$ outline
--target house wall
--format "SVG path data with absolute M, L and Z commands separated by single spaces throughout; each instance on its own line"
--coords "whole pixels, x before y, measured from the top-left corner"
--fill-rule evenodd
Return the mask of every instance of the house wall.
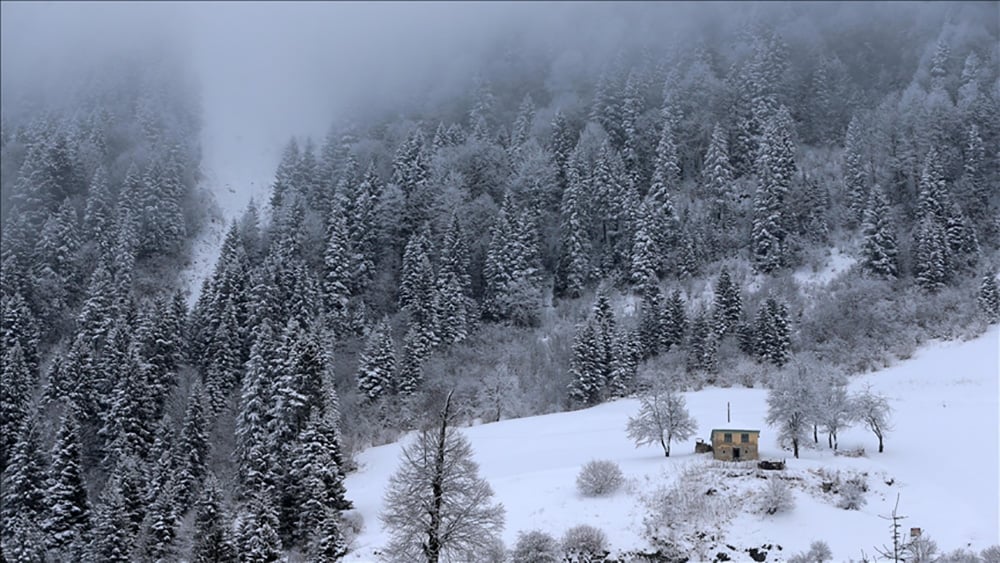
M 712 438 L 713 454 L 715 459 L 729 461 L 733 460 L 732 452 L 733 448 L 740 448 L 740 460 L 754 460 L 759 459 L 758 450 L 759 433 L 753 432 L 748 433 L 749 442 L 742 444 L 741 439 L 742 432 L 735 431 L 731 432 L 733 440 L 730 444 L 724 441 L 724 436 L 727 431 L 718 431 L 712 433 Z

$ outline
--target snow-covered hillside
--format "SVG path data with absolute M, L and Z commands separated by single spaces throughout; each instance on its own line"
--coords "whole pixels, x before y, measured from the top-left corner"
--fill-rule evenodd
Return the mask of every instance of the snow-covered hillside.
M 737 548 L 736 560 L 744 548 L 776 543 L 766 560 L 779 561 L 821 539 L 829 543 L 835 560 L 857 559 L 888 542 L 888 526 L 879 516 L 890 514 L 898 492 L 905 527 L 920 527 L 946 551 L 965 546 L 977 550 L 1000 542 L 998 443 L 1000 439 L 998 412 L 998 364 L 1000 356 L 997 327 L 971 342 L 934 343 L 895 367 L 852 379 L 852 390 L 869 384 L 890 398 L 896 429 L 887 436 L 885 453 L 879 455 L 875 437 L 859 426 L 841 434 L 840 450 L 864 447 L 867 455 L 860 458 L 835 456 L 821 435 L 820 449 L 807 449 L 797 461 L 777 445 L 775 432 L 764 424 L 767 391 L 759 389 L 710 389 L 686 394 L 689 410 L 699 423 L 698 436 L 707 439 L 711 428 L 725 424 L 726 402 L 731 403 L 734 422 L 761 429 L 761 458 L 789 459 L 783 476 L 790 477 L 797 505 L 790 513 L 763 517 L 737 505 L 763 487 L 753 464 L 744 464 L 746 471 L 726 471 L 721 495 L 732 495 L 734 510 L 722 510 L 721 537 L 704 551 L 709 558 L 729 544 Z M 649 548 L 643 536 L 643 519 L 647 510 L 640 500 L 694 466 L 699 473 L 720 475 L 720 463 L 709 460 L 710 454 L 693 454 L 694 439 L 676 445 L 669 460 L 658 447 L 635 448 L 625 435 L 626 420 L 637 411 L 637 400 L 620 400 L 585 410 L 499 422 L 464 429 L 473 445 L 482 475 L 489 481 L 508 512 L 504 543 L 513 546 L 518 532 L 539 528 L 559 538 L 568 527 L 587 522 L 606 531 L 613 552 Z M 347 560 L 373 561 L 387 537 L 378 520 L 387 479 L 397 469 L 401 443 L 369 449 L 358 456 L 359 470 L 347 478 L 348 495 L 362 515 L 365 527 Z M 619 463 L 629 483 L 610 498 L 581 498 L 574 482 L 580 467 L 591 459 L 610 459 Z M 822 473 L 867 473 L 867 504 L 856 511 L 841 510 L 819 486 L 825 477 Z

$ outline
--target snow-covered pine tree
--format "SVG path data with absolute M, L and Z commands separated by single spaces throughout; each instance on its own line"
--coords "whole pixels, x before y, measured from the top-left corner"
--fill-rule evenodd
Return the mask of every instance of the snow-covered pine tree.
M 660 344 L 661 348 L 664 352 L 669 351 L 671 347 L 681 345 L 685 340 L 685 336 L 688 329 L 688 321 L 686 311 L 685 302 L 679 290 L 675 289 L 666 303 L 663 313 L 662 331 Z
M 721 125 L 717 123 L 714 127 L 702 169 L 702 190 L 705 196 L 710 202 L 711 216 L 718 227 L 727 231 L 734 228 L 739 203 L 738 198 L 734 185 L 733 173 L 729 158 L 727 135 Z
M 663 260 L 663 254 L 659 243 L 661 239 L 660 224 L 654 216 L 653 203 L 648 196 L 641 204 L 636 214 L 636 223 L 631 254 L 631 282 L 635 285 L 655 284 L 658 280 L 658 273 L 661 269 Z
M 335 442 L 337 437 L 336 422 L 333 418 L 335 412 L 324 416 L 317 413 L 312 417 L 298 439 L 290 475 L 295 485 L 295 500 L 298 508 L 293 537 L 312 545 L 321 542 L 323 536 L 335 532 L 329 527 L 333 524 L 327 521 L 329 508 L 335 510 L 335 515 L 339 517 L 339 512 L 352 506 L 346 498 L 346 491 L 343 484 L 344 472 L 340 465 L 339 445 Z
M 327 223 L 326 244 L 324 251 L 323 286 L 323 299 L 330 325 L 338 336 L 346 335 L 348 327 L 348 302 L 351 296 L 351 290 L 353 273 L 350 268 L 355 265 L 352 259 L 353 254 L 349 244 L 346 212 L 341 201 L 335 197 Z
M 720 336 L 733 332 L 740 321 L 742 316 L 742 301 L 739 288 L 733 283 L 727 268 L 723 268 L 718 278 L 714 293 L 713 313 L 714 331 Z
M 871 197 L 868 191 L 868 184 L 869 174 L 866 168 L 866 143 L 862 122 L 856 114 L 849 123 L 844 144 L 843 168 L 844 184 L 850 213 L 849 220 L 850 225 L 860 223 L 863 219 Z
M 6 469 L 8 457 L 12 454 L 23 423 L 29 417 L 31 393 L 35 385 L 35 378 L 31 373 L 25 361 L 23 350 L 16 338 L 11 338 L 13 344 L 4 350 L 3 365 L 0 369 L 0 449 L 0 474 Z
M 702 371 L 711 374 L 716 373 L 718 366 L 718 338 L 713 329 L 711 320 L 707 312 L 703 312 L 696 317 L 692 323 L 687 345 L 686 367 L 689 372 Z
M 933 215 L 923 216 L 918 223 L 914 232 L 914 274 L 917 284 L 927 292 L 934 293 L 942 289 L 950 278 L 949 259 L 949 250 L 946 234 L 940 221 Z
M 359 361 L 359 368 L 357 378 L 358 389 L 368 400 L 375 401 L 392 392 L 396 387 L 394 380 L 396 368 L 396 361 L 390 326 L 388 319 L 383 318 L 369 334 L 366 344 Z
M 590 207 L 586 182 L 578 166 L 571 162 L 566 165 L 567 186 L 563 193 L 560 208 L 560 223 L 561 244 L 559 265 L 556 286 L 556 293 L 569 298 L 578 298 L 590 282 L 591 274 L 590 257 L 591 251 L 589 211 Z
M 230 525 L 222 504 L 222 495 L 217 477 L 211 472 L 206 478 L 196 506 L 196 514 L 194 522 L 193 545 L 191 556 L 192 563 L 228 563 L 234 560 L 232 547 L 229 536 Z
M 404 395 L 411 395 L 420 388 L 424 378 L 423 371 L 424 364 L 430 355 L 433 346 L 424 333 L 417 327 L 411 326 L 406 333 L 403 340 L 402 357 L 399 364 L 399 372 L 397 380 L 398 385 L 396 391 Z
M 47 517 L 42 526 L 48 540 L 49 547 L 69 557 L 80 554 L 90 530 L 90 513 L 81 464 L 80 430 L 75 416 L 68 412 L 62 419 L 52 451 L 46 500 L 49 509 Z
M 258 328 L 256 339 L 252 348 L 243 379 L 235 428 L 237 469 L 243 494 L 247 496 L 261 490 L 272 481 L 271 468 L 274 462 L 269 451 L 269 428 L 274 389 L 279 368 L 275 354 L 277 344 L 269 321 L 265 320 Z
M 897 248 L 894 228 L 887 199 L 881 188 L 877 185 L 872 188 L 870 200 L 864 214 L 863 229 L 864 238 L 861 263 L 862 269 L 866 274 L 891 280 L 898 276 Z
M 754 329 L 756 353 L 760 359 L 781 367 L 788 361 L 790 354 L 791 335 L 787 307 L 773 298 L 769 297 L 762 303 L 757 315 Z
M 11 431 L 14 437 L 11 449 L 4 451 L 9 460 L 0 477 L 0 513 L 5 523 L 0 535 L 5 546 L 13 541 L 12 530 L 5 524 L 13 521 L 18 517 L 23 518 L 23 524 L 34 530 L 39 530 L 48 509 L 45 496 L 45 462 L 41 455 L 41 445 L 36 421 L 31 418 L 23 418 L 17 428 Z
M 664 307 L 662 294 L 657 283 L 643 285 L 643 290 L 638 331 L 638 335 L 641 359 L 647 359 L 657 355 L 661 352 L 662 338 L 664 330 Z
M 585 406 L 599 404 L 605 384 L 599 366 L 600 361 L 595 326 L 589 321 L 578 326 L 572 347 L 571 370 L 572 379 L 569 385 L 569 397 L 574 403 Z
M 254 494 L 244 505 L 242 516 L 237 533 L 236 548 L 238 561 L 246 563 L 275 563 L 282 558 L 281 540 L 278 534 L 279 521 L 270 496 L 266 490 Z
M 995 272 L 987 271 L 983 276 L 980 286 L 978 298 L 980 309 L 987 321 L 992 324 L 1000 322 L 1000 293 Z
M 786 216 L 785 200 L 796 168 L 794 157 L 794 144 L 791 137 L 794 124 L 787 108 L 781 107 L 767 123 L 756 160 L 757 178 L 757 189 L 754 201 L 751 235 L 751 257 L 757 270 L 764 273 L 772 273 L 788 264 L 786 243 L 788 220 Z
M 208 434 L 208 422 L 205 416 L 204 403 L 205 399 L 200 387 L 195 385 L 190 394 L 178 445 L 179 462 L 176 486 L 174 493 L 176 497 L 176 503 L 180 506 L 186 507 L 191 505 L 196 497 L 196 493 L 201 487 L 201 483 L 207 471 L 208 456 L 210 451 L 210 444 Z

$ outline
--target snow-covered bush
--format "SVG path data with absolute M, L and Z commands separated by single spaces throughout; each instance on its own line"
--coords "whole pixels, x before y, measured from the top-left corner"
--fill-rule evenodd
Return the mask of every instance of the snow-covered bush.
M 863 475 L 855 475 L 845 481 L 840 487 L 839 491 L 841 499 L 838 502 L 838 507 L 848 510 L 859 510 L 866 502 L 865 493 L 867 490 L 867 484 Z
M 608 555 L 606 534 L 598 528 L 586 524 L 576 526 L 567 530 L 563 538 L 562 545 L 565 557 L 564 561 L 571 563 L 596 563 L 604 561 Z
M 937 543 L 925 533 L 915 538 L 905 545 L 905 560 L 909 563 L 930 563 L 934 561 L 940 561 L 937 557 L 938 549 Z
M 985 560 L 974 552 L 970 550 L 960 548 L 944 554 L 935 559 L 935 563 L 985 563 L 997 563 L 997 561 L 993 561 Z
M 984 563 L 1000 563 L 1000 545 L 996 545 L 985 548 L 982 552 L 981 557 Z
M 788 563 L 824 563 L 833 559 L 832 553 L 828 545 L 823 541 L 813 541 L 808 551 L 802 553 L 796 554 L 789 558 Z
M 756 505 L 758 512 L 771 515 L 787 512 L 794 509 L 795 503 L 791 489 L 785 481 L 779 478 L 770 478 L 758 497 Z
M 698 464 L 690 464 L 672 484 L 657 488 L 642 499 L 648 510 L 643 522 L 646 536 L 658 549 L 677 544 L 684 548 L 689 548 L 684 539 L 699 530 L 714 529 L 731 514 L 740 509 L 738 496 L 732 497 L 719 492 L 726 489 L 725 481 L 718 476 L 722 466 Z
M 519 532 L 515 546 L 510 555 L 510 563 L 558 563 L 563 555 L 559 542 L 552 536 L 545 532 L 536 530 L 525 532 Z
M 622 472 L 616 463 L 606 460 L 594 460 L 584 465 L 576 480 L 578 490 L 582 495 L 592 497 L 612 494 L 620 488 L 624 480 Z
M 356 510 L 345 511 L 341 514 L 342 532 L 344 536 L 345 542 L 348 546 L 352 545 L 353 541 L 360 535 L 364 528 L 364 518 L 360 511 Z

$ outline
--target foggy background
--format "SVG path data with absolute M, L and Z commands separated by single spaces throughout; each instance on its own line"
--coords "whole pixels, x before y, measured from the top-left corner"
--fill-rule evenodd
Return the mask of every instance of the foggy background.
M 24 95 L 58 100 L 71 86 L 71 78 L 95 64 L 142 48 L 172 50 L 187 61 L 199 81 L 203 108 L 203 166 L 209 184 L 226 190 L 218 196 L 248 200 L 248 191 L 262 193 L 259 184 L 271 180 L 282 147 L 292 135 L 321 141 L 333 121 L 349 121 L 361 111 L 377 111 L 395 104 L 449 98 L 457 88 L 467 88 L 481 55 L 502 42 L 560 53 L 557 63 L 569 74 L 588 65 L 599 65 L 611 50 L 641 36 L 657 36 L 668 42 L 697 18 L 706 23 L 733 5 L 622 3 L 353 3 L 285 2 L 81 3 L 3 2 L 2 7 L 2 86 L 5 112 Z
M 697 29 L 706 37 L 723 38 L 751 18 L 766 19 L 779 12 L 786 21 L 786 39 L 809 35 L 816 19 L 835 17 L 864 18 L 872 8 L 858 4 L 810 3 L 803 5 L 787 3 L 746 4 L 728 3 L 449 3 L 192 2 L 170 3 L 82 3 L 3 2 L 2 7 L 2 86 L 4 111 L 11 111 L 20 98 L 43 97 L 52 102 L 73 88 L 71 78 L 98 63 L 142 49 L 173 51 L 189 66 L 200 85 L 203 114 L 202 147 L 206 184 L 237 208 L 271 179 L 282 147 L 291 136 L 310 136 L 319 143 L 333 122 L 348 122 L 363 112 L 446 99 L 466 90 L 485 52 L 511 45 L 552 56 L 552 78 L 570 80 L 585 69 L 599 67 L 615 50 L 639 41 L 669 45 L 683 42 L 685 34 Z M 890 3 L 875 8 L 911 18 L 916 11 L 940 11 L 941 5 Z

